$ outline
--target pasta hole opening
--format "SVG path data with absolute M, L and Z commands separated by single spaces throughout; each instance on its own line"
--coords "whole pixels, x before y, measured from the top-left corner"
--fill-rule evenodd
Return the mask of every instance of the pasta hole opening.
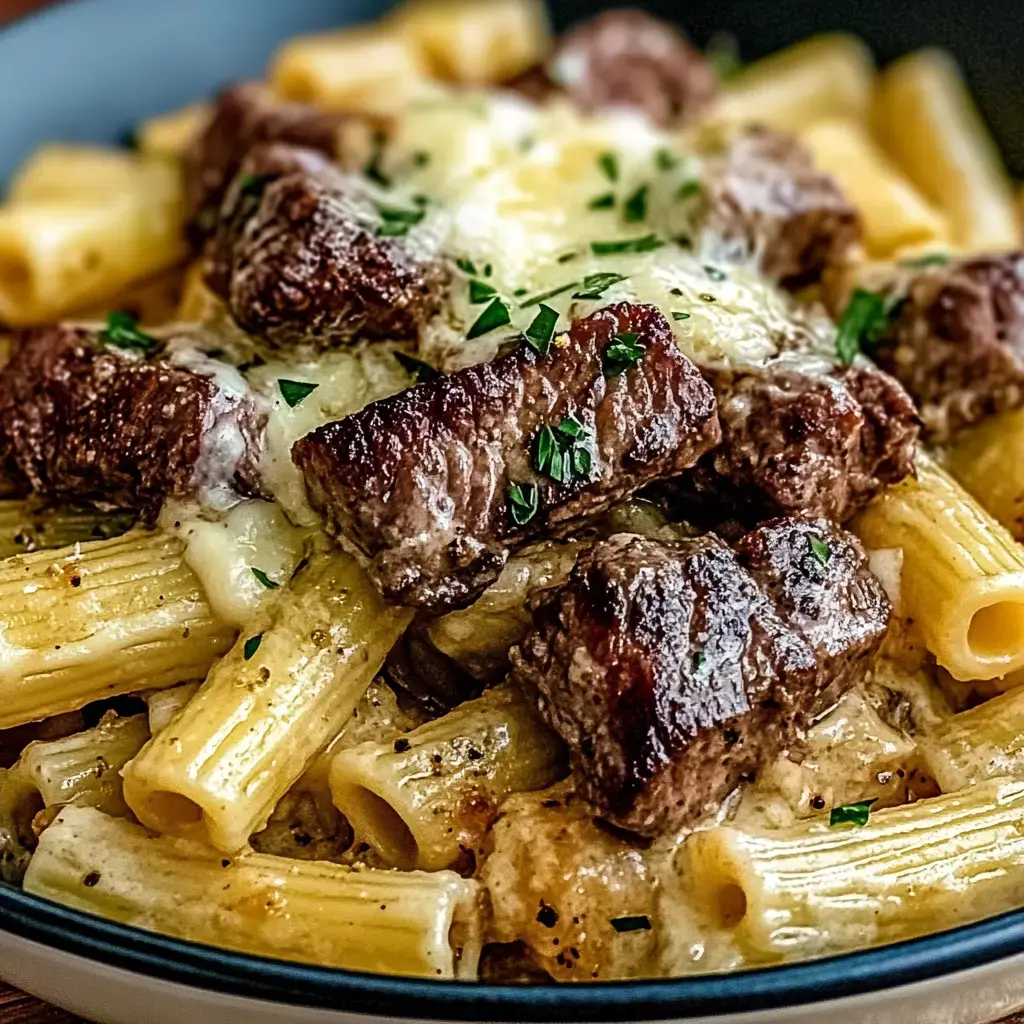
M 203 810 L 197 803 L 177 793 L 166 791 L 155 791 L 148 797 L 147 804 L 151 819 L 159 823 L 158 830 L 172 832 L 183 826 L 195 825 L 201 822 L 204 816 Z
M 968 645 L 975 656 L 984 659 L 989 659 L 1005 657 L 1008 651 L 1008 639 L 1024 636 L 1024 604 L 1016 602 L 1002 601 L 980 609 L 972 616 L 968 630 Z
M 386 861 L 401 869 L 410 870 L 416 866 L 419 853 L 418 845 L 412 831 L 392 805 L 372 791 L 362 786 L 351 786 L 346 789 L 343 812 L 349 820 L 358 838 L 369 843 Z
M 719 887 L 715 902 L 720 925 L 725 928 L 735 928 L 747 914 L 747 901 L 745 891 L 739 884 L 729 883 Z

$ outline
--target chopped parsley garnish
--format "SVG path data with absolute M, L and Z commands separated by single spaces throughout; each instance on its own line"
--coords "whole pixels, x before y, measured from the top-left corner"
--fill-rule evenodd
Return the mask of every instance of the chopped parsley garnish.
M 520 303 L 520 308 L 527 308 L 531 306 L 539 304 L 551 298 L 555 297 L 576 286 L 578 282 L 573 281 L 566 284 L 537 295 L 531 296 Z
M 415 357 L 400 351 L 394 351 L 394 356 L 405 371 L 414 377 L 417 383 L 421 383 L 435 379 L 440 376 L 439 371 L 429 364 Z
M 682 183 L 676 193 L 677 200 L 685 200 L 691 198 L 700 192 L 701 186 L 699 180 L 691 179 Z
M 679 164 L 679 158 L 669 150 L 665 148 L 659 148 L 654 155 L 655 166 L 659 171 L 666 172 L 673 170 Z
M 583 279 L 583 291 L 574 293 L 573 298 L 584 299 L 598 299 L 609 287 L 626 279 L 625 275 L 610 272 L 588 275 Z
M 828 544 L 815 535 L 811 534 L 809 538 L 810 547 L 813 555 L 822 566 L 826 566 L 830 560 L 831 556 L 831 551 Z
M 618 181 L 619 177 L 619 169 L 618 160 L 615 154 L 610 152 L 605 152 L 598 157 L 598 165 L 602 172 L 608 180 L 614 183 Z
M 412 159 L 413 166 L 417 168 L 423 168 L 430 164 L 431 158 L 430 153 L 425 151 L 418 151 L 413 154 Z
M 713 35 L 709 41 L 705 52 L 705 56 L 718 82 L 725 82 L 737 76 L 743 67 L 739 54 L 738 43 L 735 36 L 727 32 L 718 32 Z
M 591 250 L 594 255 L 607 255 L 629 253 L 644 253 L 656 250 L 666 244 L 655 235 L 648 235 L 640 238 L 601 242 L 591 242 Z
M 491 277 L 493 272 L 493 268 L 491 264 L 487 263 L 484 267 L 483 271 L 484 277 Z
M 383 237 L 397 237 L 406 235 L 410 228 L 418 224 L 423 220 L 425 213 L 423 209 L 410 210 L 378 204 L 378 211 L 382 221 L 377 234 Z
M 274 582 L 263 570 L 251 566 L 251 570 L 256 579 L 261 583 L 264 588 L 272 590 L 279 588 L 280 584 Z
M 290 408 L 294 408 L 320 386 L 315 383 L 296 381 L 285 379 L 278 379 L 278 387 L 283 399 Z
M 105 327 L 101 334 L 103 341 L 122 349 L 138 351 L 146 353 L 160 345 L 157 339 L 139 329 L 137 325 L 137 319 L 127 312 L 114 310 L 108 313 Z
M 260 633 L 246 640 L 243 647 L 243 656 L 246 661 L 250 660 L 258 652 L 264 634 Z
M 719 283 L 726 280 L 727 276 L 725 272 L 711 265 L 706 265 L 702 266 L 709 279 L 717 283 Z
M 611 192 L 593 198 L 588 204 L 588 208 L 592 210 L 600 210 L 613 208 L 615 204 L 615 195 Z
M 836 338 L 836 353 L 843 365 L 850 365 L 858 353 L 866 346 L 874 346 L 884 328 L 886 321 L 885 304 L 881 294 L 858 288 L 854 292 L 839 322 Z
M 486 302 L 494 297 L 497 293 L 496 289 L 489 284 L 476 278 L 472 278 L 469 283 L 469 300 L 471 304 L 477 305 Z
M 587 435 L 586 429 L 575 417 L 570 415 L 554 428 L 547 426 L 542 427 L 538 434 L 534 452 L 534 468 L 539 472 L 546 474 L 559 483 L 568 483 L 574 475 L 585 477 L 589 475 L 592 465 L 591 453 L 585 446 Z
M 518 287 L 513 293 L 514 296 L 518 298 L 527 295 L 528 289 L 524 287 Z
M 690 318 L 691 314 L 687 312 L 679 311 L 672 311 L 672 316 L 675 321 L 681 321 Z
M 547 305 L 541 304 L 538 313 L 524 333 L 528 344 L 541 355 L 547 354 L 559 315 L 557 311 Z
M 463 257 L 461 257 L 456 260 L 456 264 L 458 268 L 468 275 L 475 276 L 477 272 L 474 263 L 468 259 Z
M 647 214 L 648 185 L 641 186 L 625 200 L 623 211 L 623 220 L 628 223 L 635 223 L 645 221 Z
M 942 253 L 930 253 L 920 257 L 903 259 L 898 262 L 901 267 L 912 269 L 924 269 L 937 266 L 946 266 L 949 262 L 949 255 Z
M 626 916 L 610 919 L 610 922 L 615 931 L 619 933 L 625 933 L 643 930 L 651 930 L 651 921 L 647 915 L 637 915 L 635 916 Z
M 500 298 L 495 298 L 484 310 L 470 328 L 466 338 L 472 340 L 510 323 L 511 318 L 508 308 Z
M 695 651 L 692 657 L 692 664 L 694 671 L 698 671 L 702 668 L 706 661 L 706 656 L 704 651 Z
M 384 174 L 381 168 L 381 164 L 387 142 L 387 134 L 382 131 L 376 131 L 373 136 L 371 158 L 363 173 L 371 180 L 384 187 L 389 187 L 391 183 L 390 178 Z
M 639 343 L 637 333 L 623 332 L 613 336 L 610 343 L 603 353 L 603 368 L 605 376 L 610 377 L 618 376 L 637 365 L 644 355 L 645 347 Z
M 539 491 L 536 485 L 529 483 L 510 484 L 507 490 L 509 505 L 509 517 L 514 525 L 522 526 L 529 522 L 537 513 L 539 506 Z
M 830 827 L 842 824 L 851 824 L 858 827 L 862 827 L 867 824 L 870 813 L 870 809 L 877 799 L 873 799 L 832 808 L 830 815 Z
M 573 251 L 562 254 L 557 259 L 558 264 L 563 264 L 569 262 L 577 257 L 578 253 Z
M 270 176 L 247 173 L 240 179 L 238 192 L 240 196 L 249 197 L 261 197 L 267 185 L 271 179 Z

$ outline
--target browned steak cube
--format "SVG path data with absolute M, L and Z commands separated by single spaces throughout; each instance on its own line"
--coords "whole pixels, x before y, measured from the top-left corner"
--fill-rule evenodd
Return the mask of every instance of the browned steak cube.
M 262 83 L 253 82 L 229 87 L 217 98 L 212 116 L 201 134 L 193 142 L 185 156 L 186 211 L 193 239 L 199 243 L 211 230 L 224 193 L 247 153 L 255 145 L 268 142 L 286 142 L 335 155 L 339 130 L 353 115 L 324 111 L 309 105 L 281 101 Z
M 656 479 L 675 475 L 719 441 L 714 395 L 694 365 L 676 347 L 668 323 L 654 307 L 622 303 L 574 322 L 567 335 L 556 337 L 546 357 L 523 345 L 488 364 L 472 366 L 374 403 L 354 415 L 316 430 L 295 445 L 292 457 L 303 472 L 311 502 L 331 527 L 368 556 L 372 575 L 388 601 L 439 609 L 466 604 L 496 578 L 511 549 L 536 533 L 563 531 Z M 613 358 L 628 347 L 636 362 L 627 368 Z
M 927 433 L 937 441 L 947 440 L 954 432 L 992 414 L 1024 405 L 1024 252 L 977 258 L 928 269 L 913 276 L 897 293 L 905 297 L 873 354 L 878 363 L 902 382 L 919 406 Z
M 842 263 L 849 249 L 860 240 L 861 226 L 858 212 L 830 175 L 816 168 L 810 153 L 795 137 L 775 129 L 755 127 L 740 132 L 722 151 L 705 159 L 702 226 L 711 236 L 738 245 L 759 259 L 763 272 L 792 288 L 818 280 L 827 266 Z
M 755 773 L 759 764 L 782 753 L 801 736 L 826 685 L 849 678 L 854 665 L 879 646 L 890 609 L 881 585 L 871 576 L 858 542 L 821 519 L 796 524 L 776 523 L 754 533 L 737 554 L 712 535 L 670 544 L 623 534 L 597 544 L 582 554 L 564 590 L 541 597 L 534 609 L 534 630 L 512 654 L 515 679 L 537 691 L 543 715 L 569 746 L 581 794 L 615 825 L 648 836 L 687 826 L 718 807 L 739 781 Z
M 733 515 L 748 522 L 779 514 L 804 513 L 843 522 L 884 487 L 912 472 L 919 422 L 912 402 L 896 380 L 871 366 L 840 367 L 814 356 L 791 354 L 763 365 L 731 370 L 704 370 L 716 393 L 722 427 L 722 444 L 676 485 L 680 513 L 710 523 Z
M 319 351 L 360 338 L 414 339 L 425 321 L 438 309 L 445 293 L 448 275 L 438 254 L 417 238 L 414 227 L 409 235 L 386 235 L 385 222 L 364 178 L 344 172 L 318 152 L 278 143 L 252 149 L 228 190 L 204 265 L 207 284 L 224 298 L 237 324 L 275 347 L 302 347 Z M 417 218 L 423 211 L 404 211 Z
M 566 95 L 585 113 L 620 107 L 642 110 L 658 125 L 671 126 L 700 112 L 714 96 L 716 85 L 714 73 L 701 52 L 673 25 L 635 9 L 609 10 L 575 27 L 559 40 L 554 53 L 545 63 L 527 71 L 509 85 L 534 101 L 542 101 L 554 95 Z
M 6 472 L 47 498 L 74 503 L 91 503 L 103 508 L 135 510 L 152 522 L 166 498 L 195 497 L 207 504 L 222 505 L 256 490 L 256 460 L 265 416 L 238 377 L 237 386 L 223 383 L 220 365 L 200 357 L 147 359 L 104 345 L 97 333 L 69 327 L 57 326 L 24 331 L 14 338 L 11 360 L 0 370 L 0 447 Z

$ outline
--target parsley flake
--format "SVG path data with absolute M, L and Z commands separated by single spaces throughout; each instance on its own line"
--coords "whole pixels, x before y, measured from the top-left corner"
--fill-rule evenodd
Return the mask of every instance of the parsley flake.
M 731 32 L 717 32 L 710 38 L 705 52 L 705 56 L 718 82 L 726 82 L 736 77 L 744 67 L 739 54 L 738 40 Z
M 520 308 L 525 308 L 542 303 L 567 291 L 572 288 L 576 287 L 578 282 L 573 281 L 566 284 L 550 290 L 530 297 L 520 303 Z
M 556 429 L 562 436 L 574 441 L 579 438 L 585 433 L 585 429 L 581 423 L 571 414 L 561 422 Z
M 489 284 L 476 278 L 472 278 L 469 283 L 469 300 L 471 304 L 476 305 L 486 302 L 495 296 L 497 292 L 495 288 Z
M 542 427 L 538 433 L 534 453 L 534 466 L 537 471 L 546 474 L 559 483 L 569 483 L 574 476 L 587 477 L 592 469 L 592 454 L 585 445 L 588 438 L 586 428 L 573 415 L 569 415 L 553 428 L 549 426 Z
M 571 261 L 577 257 L 578 253 L 574 251 L 570 251 L 562 254 L 557 259 L 558 264 L 563 264 Z
M 898 262 L 901 267 L 912 269 L 925 269 L 938 266 L 946 266 L 949 262 L 949 255 L 942 253 L 930 253 L 920 257 L 903 259 Z
M 610 919 L 610 923 L 617 933 L 625 933 L 643 930 L 651 930 L 652 926 L 648 915 L 637 915 L 635 916 L 626 916 Z
M 547 355 L 559 315 L 557 311 L 549 306 L 541 303 L 538 313 L 524 333 L 526 339 L 529 345 L 541 355 Z
M 699 180 L 691 179 L 682 183 L 677 190 L 676 195 L 676 200 L 686 200 L 692 198 L 700 192 L 701 186 Z
M 537 513 L 539 506 L 539 489 L 533 483 L 524 483 L 522 484 L 510 484 L 507 489 L 509 518 L 514 525 L 522 526 L 529 522 Z
M 600 242 L 591 242 L 591 250 L 594 255 L 607 255 L 629 253 L 644 253 L 656 250 L 662 247 L 666 243 L 654 235 L 648 235 L 639 238 Z
M 251 567 L 252 573 L 264 588 L 271 590 L 280 588 L 280 584 L 274 581 L 262 570 L 255 567 Z
M 418 224 L 423 220 L 425 213 L 424 209 L 410 210 L 378 204 L 378 212 L 381 218 L 381 224 L 377 232 L 380 237 L 398 237 L 406 235 L 410 228 Z
M 421 383 L 433 380 L 440 376 L 439 371 L 429 364 L 415 357 L 403 352 L 395 351 L 394 356 L 403 369 L 413 377 L 417 383 Z
M 500 298 L 495 298 L 484 310 L 470 328 L 467 335 L 467 340 L 472 340 L 510 323 L 511 319 L 509 309 Z
M 614 377 L 620 375 L 638 364 L 645 352 L 645 347 L 638 342 L 638 335 L 630 332 L 623 332 L 613 336 L 610 343 L 603 353 L 603 369 L 606 377 Z
M 599 273 L 585 276 L 583 283 L 583 290 L 574 294 L 572 298 L 583 299 L 598 299 L 609 287 L 626 279 L 625 275 L 614 273 Z
M 282 397 L 289 408 L 294 408 L 320 386 L 315 383 L 296 381 L 285 379 L 277 379 L 278 387 Z
M 414 167 L 421 168 L 428 166 L 431 160 L 431 155 L 428 151 L 416 151 L 412 156 L 412 162 Z
M 588 208 L 592 210 L 600 210 L 613 208 L 615 204 L 615 195 L 611 191 L 602 195 L 597 196 L 588 203 Z
M 679 164 L 679 158 L 666 148 L 662 147 L 657 150 L 654 155 L 655 166 L 659 171 L 666 172 L 673 170 Z
M 718 268 L 711 265 L 704 265 L 703 268 L 709 279 L 717 283 L 725 281 L 727 277 L 726 273 Z
M 477 272 L 474 264 L 471 260 L 461 257 L 456 260 L 456 266 L 461 270 L 468 275 L 475 276 Z
M 813 555 L 822 566 L 826 566 L 830 560 L 832 554 L 828 544 L 812 533 L 809 537 L 810 547 Z
M 691 314 L 687 312 L 677 311 L 672 311 L 672 316 L 675 321 L 681 321 L 690 318 Z
M 617 156 L 613 153 L 609 152 L 605 152 L 598 157 L 598 166 L 607 179 L 613 183 L 617 182 L 619 178 L 619 166 Z
M 108 313 L 105 328 L 100 335 L 104 341 L 121 349 L 148 353 L 159 345 L 157 339 L 139 329 L 137 325 L 137 319 L 127 312 L 114 310 Z
M 260 633 L 246 640 L 243 647 L 243 656 L 246 661 L 250 660 L 258 652 L 264 634 Z
M 866 346 L 873 346 L 878 340 L 886 324 L 886 312 L 884 300 L 881 295 L 875 292 L 856 288 L 838 324 L 836 339 L 836 353 L 843 365 L 850 365 L 858 353 Z
M 645 221 L 647 214 L 648 185 L 642 185 L 625 200 L 623 211 L 623 218 L 626 223 L 635 223 Z
M 873 799 L 832 808 L 829 823 L 831 828 L 841 824 L 850 824 L 858 827 L 862 827 L 867 824 L 872 806 L 877 800 Z

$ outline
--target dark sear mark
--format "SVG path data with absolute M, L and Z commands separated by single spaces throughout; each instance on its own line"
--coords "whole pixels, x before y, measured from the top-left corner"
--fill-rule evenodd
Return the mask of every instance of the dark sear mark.
M 717 806 L 741 779 L 796 740 L 809 722 L 826 687 L 830 697 L 848 682 L 856 666 L 879 646 L 887 628 L 890 606 L 880 583 L 870 573 L 859 541 L 823 519 L 776 519 L 745 536 L 733 551 L 712 534 L 671 544 L 621 534 L 582 553 L 565 588 L 535 600 L 533 632 L 512 653 L 514 679 L 537 692 L 541 713 L 569 746 L 581 793 L 614 825 L 642 835 L 654 835 L 687 825 Z M 814 556 L 808 539 L 822 538 L 832 553 L 825 566 Z
M 203 267 L 208 286 L 224 299 L 238 324 L 274 347 L 301 347 L 321 351 L 361 339 L 415 340 L 423 324 L 441 306 L 449 278 L 440 257 L 427 254 L 406 235 L 416 225 L 403 220 L 403 232 L 394 231 L 394 221 L 384 219 L 363 178 L 343 172 L 326 157 L 314 151 L 281 143 L 257 147 L 247 157 L 226 195 Z M 246 192 L 246 182 L 256 177 L 263 182 L 258 201 Z
M 565 344 L 552 345 L 544 357 L 525 344 L 490 363 L 469 367 L 373 404 L 358 413 L 314 431 L 294 445 L 293 458 L 305 477 L 310 500 L 331 528 L 368 557 L 370 574 L 389 601 L 440 610 L 468 603 L 496 578 L 511 550 L 538 533 L 562 534 L 653 480 L 676 475 L 718 442 L 720 434 L 713 395 L 694 365 L 676 348 L 667 322 L 655 308 L 622 303 L 572 323 Z M 587 443 L 572 445 L 571 468 L 563 483 L 532 466 L 538 432 L 568 422 L 578 424 Z M 602 358 L 614 335 L 635 334 L 644 358 L 615 377 L 605 376 Z

